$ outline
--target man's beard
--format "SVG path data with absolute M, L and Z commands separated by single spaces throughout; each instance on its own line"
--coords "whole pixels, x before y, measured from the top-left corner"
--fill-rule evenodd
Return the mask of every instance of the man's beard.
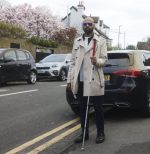
M 93 29 L 84 29 L 85 34 L 89 35 L 93 33 Z

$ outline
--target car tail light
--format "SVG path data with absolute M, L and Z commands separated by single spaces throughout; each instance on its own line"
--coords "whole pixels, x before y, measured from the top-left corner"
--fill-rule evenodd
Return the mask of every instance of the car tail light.
M 116 71 L 111 74 L 113 74 L 121 76 L 126 76 L 137 77 L 141 75 L 140 71 L 138 70 L 118 70 L 120 71 Z

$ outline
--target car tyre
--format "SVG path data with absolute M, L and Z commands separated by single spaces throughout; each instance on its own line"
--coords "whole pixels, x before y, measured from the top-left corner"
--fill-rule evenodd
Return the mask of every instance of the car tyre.
M 66 70 L 64 69 L 63 68 L 60 72 L 59 76 L 59 80 L 64 81 L 66 80 L 67 76 Z
M 6 86 L 7 84 L 7 82 L 5 81 L 2 82 L 0 78 L 0 87 Z
M 75 106 L 71 105 L 73 106 L 70 105 L 72 111 L 77 115 L 79 115 L 80 111 L 79 106 Z
M 148 84 L 147 89 L 146 87 L 143 96 L 142 94 L 143 101 L 141 101 L 142 103 L 140 106 L 140 111 L 144 116 L 149 117 L 150 117 L 150 84 Z
M 35 71 L 31 71 L 29 75 L 28 80 L 27 79 L 28 84 L 35 84 L 37 80 L 37 73 Z

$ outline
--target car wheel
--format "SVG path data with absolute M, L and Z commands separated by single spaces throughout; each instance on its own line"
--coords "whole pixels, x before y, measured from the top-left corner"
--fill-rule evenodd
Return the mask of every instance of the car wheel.
M 0 86 L 6 86 L 7 84 L 7 82 L 2 82 L 1 81 Z
M 67 77 L 67 73 L 66 73 L 65 69 L 63 69 L 60 71 L 59 78 L 61 81 L 65 81 Z
M 70 106 L 72 111 L 77 115 L 79 115 L 80 111 L 79 106 Z
M 140 110 L 143 115 L 147 117 L 149 117 L 150 115 L 150 84 L 149 84 L 146 89 L 143 96 L 143 100 L 141 105 L 140 106 Z
M 8 85 L 7 84 L 7 82 L 6 81 L 2 81 L 0 78 L 0 87 Z
M 31 71 L 28 78 L 27 82 L 30 84 L 35 84 L 37 80 L 37 75 L 35 71 Z

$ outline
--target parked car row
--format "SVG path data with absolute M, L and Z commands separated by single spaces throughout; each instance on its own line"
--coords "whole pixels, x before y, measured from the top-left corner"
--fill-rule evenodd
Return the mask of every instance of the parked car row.
M 31 84 L 35 84 L 37 80 L 44 79 L 48 79 L 55 78 L 62 81 L 66 80 L 69 66 L 70 62 L 71 54 L 52 54 L 46 57 L 38 63 L 35 63 L 35 61 L 33 57 L 29 51 L 21 49 L 16 49 L 12 48 L 10 49 L 4 48 L 0 48 L 0 85 L 5 84 L 8 82 L 15 81 L 27 81 L 27 83 Z
M 126 107 L 135 109 L 141 111 L 145 115 L 150 116 L 150 51 L 140 50 L 122 50 L 118 51 L 108 51 L 108 61 L 104 67 L 105 87 L 105 97 L 104 95 L 105 100 L 103 106 L 109 106 Z M 27 81 L 28 84 L 35 84 L 37 80 L 44 79 L 51 79 L 55 78 L 62 81 L 66 80 L 71 59 L 71 54 L 52 54 L 46 57 L 38 63 L 36 63 L 30 52 L 26 50 L 20 49 L 16 49 L 10 48 L 12 49 L 0 48 L 0 84 L 4 84 L 11 81 Z M 79 113 L 78 95 L 74 96 L 71 92 L 66 91 L 66 98 L 68 103 L 73 111 L 77 114 Z M 90 102 L 91 107 L 93 102 Z

